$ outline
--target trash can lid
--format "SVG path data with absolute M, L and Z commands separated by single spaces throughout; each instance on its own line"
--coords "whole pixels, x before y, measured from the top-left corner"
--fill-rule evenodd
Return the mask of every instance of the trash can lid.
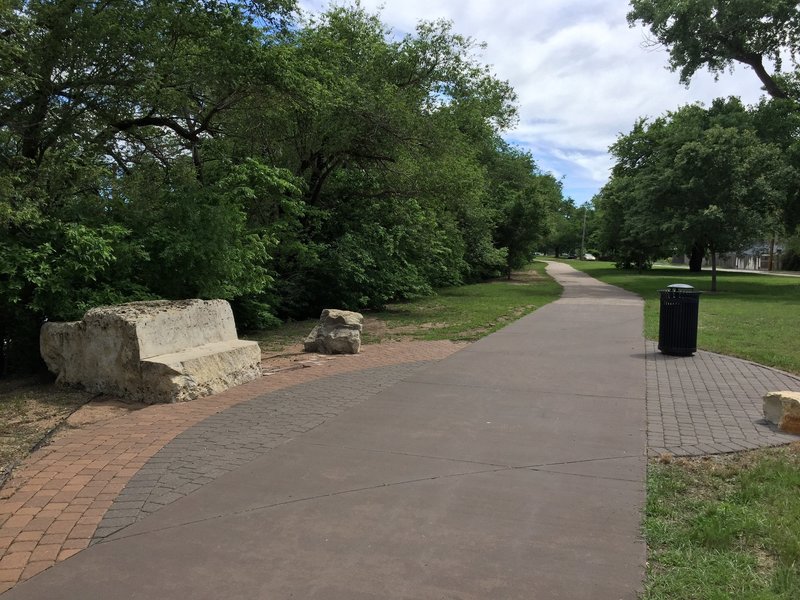
M 672 284 L 667 286 L 668 289 L 683 289 L 690 290 L 694 289 L 693 286 L 686 284 L 680 283 L 676 283 L 678 284 Z

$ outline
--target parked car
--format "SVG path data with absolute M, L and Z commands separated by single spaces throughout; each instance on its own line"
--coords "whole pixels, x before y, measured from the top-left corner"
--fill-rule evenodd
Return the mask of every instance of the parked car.
M 594 256 L 594 255 L 590 253 L 586 253 L 584 256 L 584 260 L 586 260 L 593 261 L 598 259 Z
M 568 260 L 569 259 L 576 259 L 578 258 L 577 254 L 573 253 L 571 253 L 567 255 Z

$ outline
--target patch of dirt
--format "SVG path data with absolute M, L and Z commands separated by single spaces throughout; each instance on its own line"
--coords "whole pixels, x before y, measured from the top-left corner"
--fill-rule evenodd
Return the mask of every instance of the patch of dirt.
M 718 471 L 722 469 L 733 469 L 738 470 L 751 468 L 758 463 L 766 456 L 774 456 L 800 457 L 800 442 L 792 442 L 787 445 L 763 448 L 747 451 L 725 454 L 695 457 L 675 458 L 675 463 L 689 470 L 705 470 Z
M 388 327 L 385 321 L 368 315 L 364 315 L 363 324 L 363 331 L 373 336 L 378 339 L 382 339 L 388 332 Z
M 384 321 L 375 317 L 364 315 L 363 334 L 369 342 L 394 341 L 409 341 L 413 339 L 413 334 L 422 331 L 428 331 L 441 328 L 446 327 L 448 323 L 440 323 L 432 322 L 406 325 L 391 327 Z
M 511 278 L 504 277 L 494 278 L 490 280 L 490 283 L 506 283 L 514 285 L 525 285 L 545 280 L 545 278 L 540 274 L 534 270 L 529 271 L 524 271 L 512 272 Z
M 65 388 L 52 383 L 52 378 L 39 376 L 4 380 L 0 387 L 0 483 L 17 463 L 28 455 L 33 448 L 40 444 L 50 435 L 77 409 L 91 400 L 94 395 L 84 391 Z
M 428 331 L 445 327 L 447 327 L 448 323 L 422 323 L 418 324 L 387 328 L 387 331 L 391 334 L 412 334 L 418 331 Z

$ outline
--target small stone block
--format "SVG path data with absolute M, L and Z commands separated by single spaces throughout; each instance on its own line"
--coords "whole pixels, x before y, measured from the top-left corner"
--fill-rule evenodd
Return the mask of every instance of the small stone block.
M 777 426 L 779 430 L 789 433 L 800 434 L 800 392 L 784 391 L 770 392 L 765 395 L 763 401 L 763 411 L 765 420 Z
M 309 352 L 315 352 L 325 354 L 359 354 L 361 343 L 360 335 L 363 327 L 363 317 L 362 313 L 332 309 L 324 309 L 318 323 L 304 341 L 304 351 Z

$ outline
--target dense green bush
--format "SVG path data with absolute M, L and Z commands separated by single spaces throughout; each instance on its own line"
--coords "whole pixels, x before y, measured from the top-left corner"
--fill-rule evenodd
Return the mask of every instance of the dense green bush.
M 216 0 L 110 1 L 11 0 L 0 7 L 0 272 L 0 372 L 29 369 L 38 362 L 38 329 L 45 320 L 77 319 L 91 306 L 154 298 L 217 297 L 231 301 L 240 328 L 266 327 L 280 318 L 316 315 L 325 305 L 357 309 L 431 293 L 434 288 L 507 272 L 525 262 L 546 230 L 547 213 L 560 199 L 560 187 L 552 176 L 541 173 L 530 156 L 507 145 L 499 136 L 515 119 L 515 92 L 476 59 L 476 42 L 454 33 L 448 22 L 421 23 L 415 32 L 397 40 L 377 18 L 359 7 L 337 7 L 302 25 L 294 20 L 292 0 Z

